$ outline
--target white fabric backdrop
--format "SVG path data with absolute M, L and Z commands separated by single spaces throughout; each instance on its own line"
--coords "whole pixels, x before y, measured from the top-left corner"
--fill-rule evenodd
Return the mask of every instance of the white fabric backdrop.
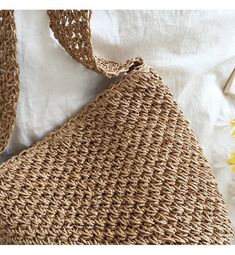
M 132 57 L 141 56 L 146 63 L 157 69 L 172 91 L 195 132 L 214 171 L 221 190 L 228 206 L 231 219 L 235 228 L 235 183 L 235 173 L 232 173 L 226 162 L 229 152 L 235 149 L 235 141 L 231 139 L 229 123 L 235 116 L 235 101 L 223 95 L 223 88 L 235 64 L 235 11 L 94 11 L 92 18 L 92 28 L 94 48 L 97 55 L 119 61 L 123 61 Z M 110 81 L 75 62 L 53 38 L 49 33 L 47 11 L 16 11 L 18 46 L 18 59 L 20 67 L 20 94 L 16 124 L 12 138 L 5 153 L 0 157 L 1 161 L 31 145 L 76 113 L 98 93 L 108 85 Z

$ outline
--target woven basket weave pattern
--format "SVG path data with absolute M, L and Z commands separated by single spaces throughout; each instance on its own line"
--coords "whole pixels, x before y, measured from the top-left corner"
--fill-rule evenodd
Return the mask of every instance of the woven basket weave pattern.
M 16 60 L 16 39 L 15 28 L 14 15 L 13 11 L 0 10 L 0 153 L 4 150 L 7 144 L 10 137 L 15 120 L 15 115 L 19 92 L 19 87 L 18 66 Z
M 1 166 L 0 173 L 0 238 L 2 243 L 27 244 L 188 244 L 228 244 L 233 236 L 224 204 L 210 169 L 193 134 L 167 88 L 155 72 L 142 66 L 139 71 L 134 71 L 128 75 L 123 80 L 109 88 L 82 112 L 58 131 L 54 132 L 30 149 Z
M 73 58 L 79 62 L 87 67 L 108 77 L 115 77 L 121 74 L 126 72 L 135 66 L 143 63 L 143 60 L 140 58 L 135 58 L 127 61 L 123 64 L 118 63 L 113 61 L 100 58 L 94 55 L 91 39 L 90 21 L 91 15 L 91 10 L 84 10 L 80 11 L 76 10 L 68 10 L 64 11 L 58 10 L 49 10 L 48 14 L 50 18 L 50 26 L 53 32 L 55 37 L 59 42 Z
M 109 77 L 114 77 L 122 74 L 117 81 L 102 93 L 79 114 L 66 123 L 59 129 L 51 133 L 30 148 L 0 165 L 0 244 L 229 244 L 233 237 L 232 229 L 222 197 L 219 192 L 211 170 L 193 133 L 174 100 L 167 86 L 163 84 L 159 75 L 152 69 L 143 64 L 141 59 L 137 58 L 122 64 L 100 59 L 94 56 L 90 37 L 90 11 L 49 11 L 50 25 L 57 39 L 71 56 L 86 66 Z M 9 46 L 9 58 L 11 64 L 8 79 L 1 81 L 1 92 L 6 95 L 10 95 L 9 100 L 2 100 L 6 106 L 10 102 L 12 106 L 5 116 L 12 121 L 15 115 L 18 70 L 15 59 L 15 36 L 4 47 Z M 9 24 L 3 28 L 4 33 L 13 35 L 15 30 L 13 11 L 0 13 L 4 17 L 8 17 Z M 14 87 L 15 91 L 10 90 Z

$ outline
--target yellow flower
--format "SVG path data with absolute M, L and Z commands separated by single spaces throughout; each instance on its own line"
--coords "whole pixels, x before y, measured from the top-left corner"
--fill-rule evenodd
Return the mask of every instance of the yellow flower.
M 231 166 L 232 164 L 232 171 L 235 172 L 235 152 L 232 152 L 230 157 L 227 161 Z M 235 137 L 235 128 L 234 130 L 235 126 L 235 119 L 232 119 L 231 123 L 232 129 L 233 127 L 232 136 Z
M 231 126 L 234 127 L 235 127 L 235 119 L 233 119 L 231 123 Z
M 235 120 L 234 118 L 231 122 L 232 129 L 233 128 L 235 128 Z M 232 134 L 233 137 L 235 137 L 235 129 L 233 129 Z
M 231 157 L 227 160 L 228 163 L 232 165 L 234 164 L 235 166 L 235 153 L 231 153 Z
M 232 165 L 232 171 L 235 172 L 235 153 L 231 153 L 231 157 L 227 160 L 228 163 Z

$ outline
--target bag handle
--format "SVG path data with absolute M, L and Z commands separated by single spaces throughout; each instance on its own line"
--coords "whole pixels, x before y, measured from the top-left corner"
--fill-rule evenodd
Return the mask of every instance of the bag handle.
M 93 46 L 91 40 L 91 31 L 90 27 L 91 11 L 89 10 L 49 10 L 48 13 L 50 20 L 50 27 L 54 33 L 54 36 L 70 55 L 76 60 L 85 66 L 110 78 L 118 76 L 129 71 L 142 64 L 143 64 L 143 60 L 140 58 L 134 58 L 126 61 L 125 63 L 121 64 L 113 61 L 100 58 L 94 55 Z
M 14 10 L 0 10 L 0 153 L 3 152 L 10 138 L 15 121 L 17 104 L 19 93 L 19 76 L 18 65 L 16 59 L 16 28 L 14 18 Z
M 143 60 L 140 58 L 131 59 L 122 64 L 113 61 L 100 58 L 94 55 L 91 39 L 90 21 L 91 15 L 91 10 L 68 10 L 64 11 L 60 10 L 50 10 L 48 13 L 50 20 L 50 26 L 56 38 L 59 42 L 72 57 L 79 62 L 89 68 L 103 74 L 109 78 L 118 76 L 121 74 L 126 73 L 138 66 L 143 64 Z M 19 74 L 18 65 L 16 59 L 16 28 L 13 10 L 0 10 L 0 91 L 0 153 L 3 152 L 10 138 L 15 121 L 17 104 L 19 93 Z

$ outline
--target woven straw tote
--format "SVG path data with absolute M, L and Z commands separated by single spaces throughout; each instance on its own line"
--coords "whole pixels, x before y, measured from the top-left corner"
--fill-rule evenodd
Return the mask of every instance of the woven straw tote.
M 117 80 L 84 109 L 60 128 L 52 132 L 33 146 L 8 160 L 0 166 L 0 243 L 5 244 L 229 244 L 233 237 L 231 226 L 225 205 L 217 187 L 212 171 L 202 153 L 195 136 L 173 98 L 171 93 L 156 71 L 144 64 L 140 57 L 121 64 L 99 58 L 93 55 L 90 28 L 90 11 L 49 11 L 50 25 L 55 37 L 71 56 L 84 65 L 108 77 L 118 76 Z M 8 47 L 11 47 L 8 65 L 17 70 L 15 60 L 15 37 L 13 36 Z M 9 12 L 11 26 L 3 26 L 3 29 L 12 29 L 8 33 L 13 35 L 15 27 L 11 12 Z M 11 72 L 8 78 L 15 82 L 17 72 Z M 0 12 L 3 17 L 7 16 L 6 12 Z M 8 86 L 2 86 L 4 93 Z

